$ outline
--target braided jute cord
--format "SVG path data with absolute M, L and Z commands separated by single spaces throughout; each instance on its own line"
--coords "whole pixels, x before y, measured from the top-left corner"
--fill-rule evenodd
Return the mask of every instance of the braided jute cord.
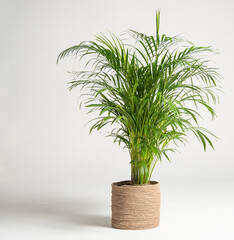
M 140 185 L 131 185 L 131 181 L 121 181 L 121 182 L 112 183 L 112 227 L 120 229 L 130 229 L 135 230 L 155 228 L 155 227 L 159 226 L 160 216 L 160 185 L 157 181 L 152 181 L 148 184 Z

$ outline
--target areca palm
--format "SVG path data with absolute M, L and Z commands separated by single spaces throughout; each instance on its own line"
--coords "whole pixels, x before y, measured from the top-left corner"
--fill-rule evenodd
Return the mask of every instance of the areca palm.
M 212 118 L 216 117 L 215 112 L 211 104 L 217 101 L 216 91 L 219 74 L 215 68 L 210 67 L 210 62 L 206 55 L 215 51 L 210 47 L 198 47 L 178 36 L 172 37 L 159 34 L 160 11 L 156 13 L 156 36 L 150 36 L 131 30 L 119 37 L 111 33 L 107 36 L 99 34 L 94 41 L 86 41 L 65 50 L 59 54 L 57 62 L 70 55 L 82 59 L 87 57 L 86 66 L 91 66 L 93 70 L 83 70 L 75 73 L 75 78 L 70 83 L 70 90 L 81 85 L 85 96 L 85 106 L 99 113 L 90 131 L 99 130 L 108 124 L 114 124 L 118 126 L 112 130 L 109 135 L 113 137 L 115 142 L 123 143 L 129 151 L 131 160 L 131 178 L 132 184 L 145 184 L 149 182 L 156 163 L 164 158 L 169 159 L 168 152 L 175 150 L 170 147 L 172 142 L 185 142 L 190 131 L 194 134 L 206 150 L 207 144 L 214 148 L 209 135 L 214 135 L 207 129 L 199 126 L 198 121 L 201 117 L 199 113 L 199 106 L 203 107 L 210 113 Z

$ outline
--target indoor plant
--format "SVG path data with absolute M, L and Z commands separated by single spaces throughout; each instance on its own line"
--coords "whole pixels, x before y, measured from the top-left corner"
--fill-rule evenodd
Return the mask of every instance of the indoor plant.
M 131 30 L 118 37 L 111 33 L 107 36 L 101 34 L 96 36 L 96 41 L 82 42 L 78 45 L 68 48 L 59 54 L 57 62 L 70 55 L 82 59 L 87 56 L 86 66 L 91 66 L 92 70 L 74 72 L 74 79 L 70 83 L 70 89 L 81 85 L 85 95 L 84 103 L 92 112 L 97 110 L 99 114 L 90 130 L 101 130 L 107 123 L 115 126 L 109 135 L 113 137 L 116 142 L 121 143 L 129 150 L 131 167 L 131 180 L 112 184 L 112 225 L 117 228 L 132 229 L 141 229 L 155 227 L 159 225 L 159 210 L 160 200 L 159 183 L 150 181 L 152 173 L 157 162 L 163 158 L 169 159 L 168 152 L 175 149 L 170 145 L 177 142 L 185 143 L 189 132 L 193 133 L 202 144 L 205 151 L 208 144 L 213 148 L 209 135 L 215 136 L 208 130 L 199 126 L 198 121 L 200 117 L 199 107 L 205 108 L 211 114 L 212 120 L 215 116 L 215 112 L 211 105 L 217 101 L 216 93 L 219 76 L 217 69 L 211 67 L 207 54 L 215 52 L 211 47 L 197 47 L 192 43 L 178 36 L 172 37 L 159 34 L 159 28 L 160 12 L 156 12 L 156 36 L 150 36 Z M 145 217 L 138 218 L 139 215 L 144 215 Z

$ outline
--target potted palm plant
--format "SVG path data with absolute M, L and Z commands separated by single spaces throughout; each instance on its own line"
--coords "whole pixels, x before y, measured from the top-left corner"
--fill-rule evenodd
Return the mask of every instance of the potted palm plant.
M 118 37 L 110 32 L 108 36 L 101 34 L 96 36 L 95 41 L 84 41 L 61 52 L 57 58 L 57 62 L 70 55 L 83 59 L 87 57 L 85 63 L 93 69 L 74 72 L 74 79 L 70 83 L 70 90 L 80 85 L 85 97 L 83 102 L 90 112 L 97 111 L 98 115 L 89 132 L 99 130 L 108 124 L 115 126 L 108 136 L 114 137 L 114 141 L 129 149 L 131 169 L 131 180 L 112 183 L 112 227 L 126 229 L 145 229 L 159 226 L 160 196 L 159 183 L 150 179 L 157 162 L 165 158 L 170 160 L 168 153 L 176 151 L 173 147 L 178 142 L 185 143 L 189 132 L 193 133 L 206 150 L 207 145 L 213 146 L 210 136 L 214 136 L 208 129 L 201 127 L 198 122 L 201 117 L 199 109 L 204 108 L 211 114 L 212 120 L 215 116 L 215 112 L 211 104 L 217 101 L 217 83 L 220 77 L 216 68 L 211 67 L 208 54 L 215 52 L 211 47 L 204 47 L 196 46 L 192 43 L 179 36 L 171 37 L 159 34 L 160 12 L 156 12 L 156 36 L 151 36 L 131 30 Z

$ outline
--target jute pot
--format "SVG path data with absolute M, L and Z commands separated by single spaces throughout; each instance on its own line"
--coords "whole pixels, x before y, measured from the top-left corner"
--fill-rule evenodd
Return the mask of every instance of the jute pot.
M 131 185 L 130 181 L 122 181 L 120 182 L 116 182 L 112 184 L 112 202 L 111 206 L 112 210 L 112 227 L 120 229 L 130 229 L 135 230 L 155 228 L 155 227 L 159 226 L 160 216 L 160 184 L 155 181 L 151 181 L 150 184 L 140 185 Z

